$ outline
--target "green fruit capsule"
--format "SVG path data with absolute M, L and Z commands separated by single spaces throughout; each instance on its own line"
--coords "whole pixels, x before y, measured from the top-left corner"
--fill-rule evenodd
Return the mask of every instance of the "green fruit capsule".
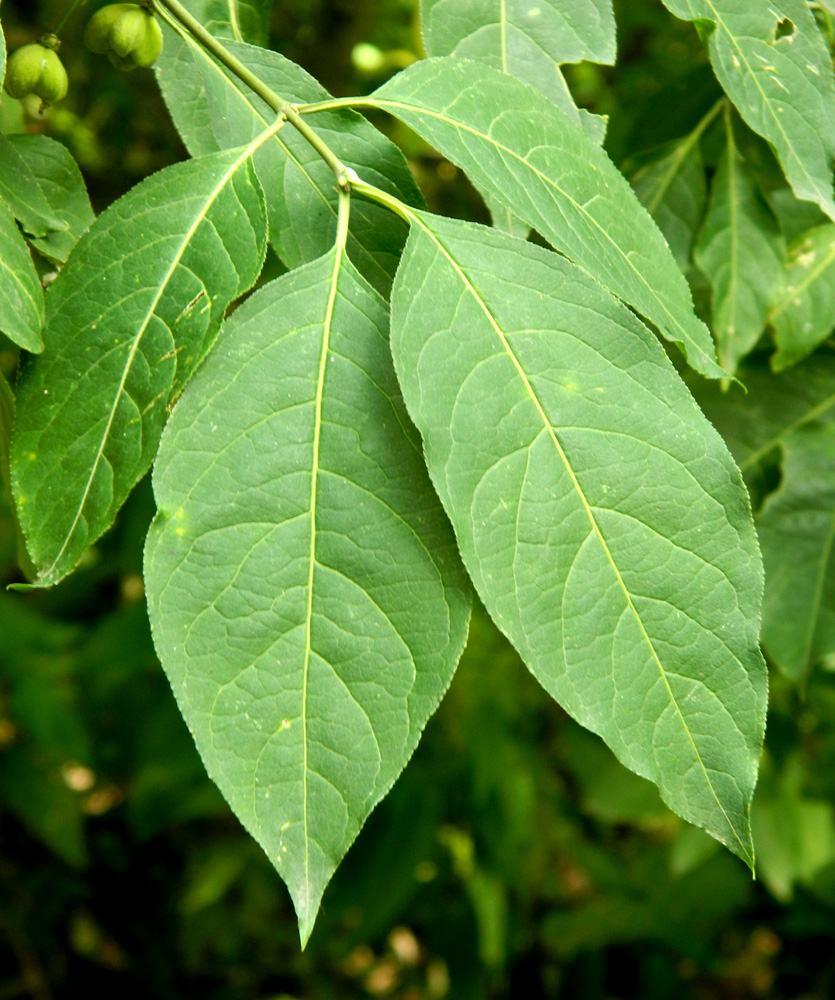
M 84 42 L 88 49 L 98 54 L 107 54 L 111 48 L 109 39 L 111 31 L 114 25 L 125 13 L 139 9 L 138 5 L 130 3 L 109 4 L 100 9 L 92 16 L 85 29 Z
M 145 40 L 147 21 L 153 17 L 136 5 L 135 8 L 124 13 L 115 21 L 111 29 L 109 39 L 109 48 L 115 55 L 125 58 L 135 53 Z
M 85 32 L 85 44 L 94 52 L 107 55 L 112 64 L 122 71 L 129 71 L 140 66 L 150 66 L 158 57 L 162 47 L 162 31 L 152 12 L 135 3 L 121 3 L 104 6 L 92 17 Z
M 49 104 L 59 101 L 66 95 L 68 88 L 68 80 L 66 72 L 56 52 L 40 42 L 24 45 L 10 56 L 7 63 L 4 87 L 10 96 L 19 99 L 33 93 Z
M 137 65 L 143 67 L 149 67 L 156 61 L 162 49 L 163 39 L 162 31 L 156 17 L 150 16 L 146 23 L 145 37 L 132 54 Z

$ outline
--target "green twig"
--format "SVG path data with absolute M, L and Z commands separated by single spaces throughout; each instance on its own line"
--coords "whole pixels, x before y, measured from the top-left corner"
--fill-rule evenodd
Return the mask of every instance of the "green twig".
M 72 0 L 72 1 L 50 34 L 58 35 L 68 20 L 79 6 L 86 2 L 86 0 Z
M 200 24 L 178 0 L 152 0 L 156 9 L 164 8 L 208 51 L 223 65 L 235 75 L 279 115 L 284 117 L 311 145 L 333 171 L 340 189 L 347 191 L 356 175 L 351 169 L 345 166 L 315 131 L 303 121 L 295 106 L 282 98 L 270 88 Z

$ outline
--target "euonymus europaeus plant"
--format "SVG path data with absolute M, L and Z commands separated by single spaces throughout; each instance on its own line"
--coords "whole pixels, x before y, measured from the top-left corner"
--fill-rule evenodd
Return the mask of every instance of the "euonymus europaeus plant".
M 581 60 L 615 62 L 615 26 L 609 0 L 550 0 L 540 3 L 422 0 L 426 55 L 368 96 L 335 99 L 299 67 L 264 46 L 267 0 L 149 0 L 99 8 L 86 28 L 87 44 L 123 70 L 154 65 L 161 90 L 192 158 L 148 177 L 94 220 L 78 169 L 64 147 L 41 135 L 0 136 L 0 330 L 24 351 L 14 391 L 2 384 L 2 453 L 26 550 L 27 587 L 51 587 L 73 572 L 152 464 L 157 510 L 145 551 L 145 584 L 156 649 L 209 773 L 288 885 L 306 942 L 327 882 L 367 817 L 400 774 L 449 684 L 466 640 L 472 588 L 544 688 L 634 771 L 656 783 L 666 804 L 754 866 L 750 812 L 765 721 L 767 669 L 758 645 L 764 572 L 744 474 L 759 505 L 762 461 L 782 449 L 784 481 L 757 513 L 766 567 L 763 643 L 774 664 L 795 679 L 835 652 L 830 556 L 835 495 L 835 440 L 828 420 L 835 384 L 825 353 L 792 368 L 824 342 L 835 324 L 835 98 L 826 6 L 795 0 L 664 0 L 672 15 L 695 22 L 723 91 L 691 129 L 632 164 L 628 181 L 602 148 L 607 121 L 576 106 L 560 66 Z M 402 153 L 356 109 L 393 115 L 469 176 L 493 213 L 493 228 L 428 213 Z M 61 27 L 5 61 L 7 93 L 46 106 L 63 96 L 43 83 L 57 58 Z M 258 284 L 269 244 L 287 273 Z

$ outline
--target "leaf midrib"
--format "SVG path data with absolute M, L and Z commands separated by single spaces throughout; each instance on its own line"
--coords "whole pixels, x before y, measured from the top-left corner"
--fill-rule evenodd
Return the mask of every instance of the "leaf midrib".
M 736 830 L 721 802 L 710 778 L 700 753 L 667 678 L 667 674 L 634 604 L 630 593 L 607 544 L 589 503 L 561 445 L 555 431 L 522 366 L 492 312 L 455 259 L 438 237 L 418 216 L 414 214 L 413 219 L 437 247 L 473 298 L 499 339 L 503 348 L 514 367 L 549 436 L 566 471 L 588 518 L 592 529 L 610 565 L 627 604 L 656 665 L 667 692 L 670 702 L 676 713 L 709 789 L 730 830 L 740 846 L 745 857 L 749 857 L 750 852 Z

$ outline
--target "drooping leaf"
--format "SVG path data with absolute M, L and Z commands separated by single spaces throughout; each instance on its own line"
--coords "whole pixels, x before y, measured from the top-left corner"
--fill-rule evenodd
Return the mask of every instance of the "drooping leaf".
M 690 265 L 690 257 L 695 235 L 702 220 L 707 200 L 705 172 L 697 137 L 691 135 L 666 145 L 640 166 L 631 177 L 630 181 L 639 199 L 660 228 L 680 269 L 686 272 Z
M 710 205 L 694 249 L 694 259 L 712 286 L 712 329 L 716 342 L 720 364 L 733 374 L 740 360 L 753 349 L 765 329 L 769 309 L 780 275 L 785 254 L 785 244 L 776 222 L 739 153 L 729 112 L 725 116 L 725 146 L 712 182 Z
M 829 53 L 808 6 L 800 0 L 662 0 L 670 11 L 682 19 L 700 22 L 716 76 L 748 125 L 771 144 L 797 197 L 817 202 L 830 218 L 835 218 L 832 182 L 832 165 L 835 154 L 835 80 Z
M 835 224 L 826 223 L 800 235 L 789 248 L 776 299 L 769 316 L 778 349 L 772 360 L 773 369 L 778 372 L 791 366 L 811 352 L 830 334 L 835 326 Z
M 63 229 L 67 226 L 52 211 L 41 188 L 28 163 L 24 160 L 19 151 L 7 137 L 0 135 L 0 197 L 18 220 L 27 234 L 36 237 L 42 237 L 51 231 Z
M 786 675 L 795 680 L 802 679 L 814 663 L 835 652 L 835 561 L 832 554 L 835 537 L 835 426 L 818 424 L 797 429 L 786 435 L 782 442 L 784 454 L 781 487 L 767 499 L 757 521 L 766 574 L 763 610 L 762 642 L 768 655 Z
M 32 243 L 43 256 L 58 263 L 64 263 L 75 244 L 95 218 L 81 173 L 75 160 L 65 146 L 45 136 L 36 134 L 21 134 L 8 136 L 7 142 L 19 156 L 37 185 L 50 212 L 60 224 L 41 238 L 32 238 Z
M 169 109 L 191 152 L 236 147 L 251 140 L 275 120 L 275 112 L 196 43 L 167 31 L 168 60 L 158 73 Z M 271 242 L 289 269 L 321 257 L 333 244 L 337 213 L 337 192 L 332 171 L 303 137 L 290 128 L 283 130 L 255 156 L 255 164 L 268 206 Z M 402 152 L 361 116 L 342 110 L 317 115 L 316 129 L 340 159 L 366 179 L 412 205 L 422 205 L 422 200 Z M 388 295 L 406 234 L 406 227 L 386 210 L 371 202 L 359 200 L 352 211 L 352 227 L 348 249 L 364 277 L 383 294 Z M 329 94 L 305 71 L 276 52 L 227 40 L 226 48 L 281 97 L 294 103 L 312 103 L 329 99 Z
M 460 551 L 482 601 L 541 683 L 577 720 L 603 737 L 624 764 L 657 784 L 667 805 L 753 863 L 748 814 L 764 727 L 766 676 L 757 641 L 762 569 L 748 501 L 738 470 L 721 439 L 701 414 L 658 343 L 634 315 L 561 257 L 480 227 L 420 214 L 416 217 L 393 292 L 392 347 L 407 406 L 423 437 L 429 471 L 455 529 Z
M 0 331 L 15 343 L 29 351 L 36 352 L 43 350 L 42 328 L 44 320 L 44 301 L 42 289 L 29 251 L 11 213 L 0 198 Z
M 219 344 L 182 397 L 166 429 L 153 475 L 159 512 L 147 540 L 145 574 L 156 647 L 209 773 L 286 882 L 294 900 L 303 944 L 312 930 L 324 887 L 374 805 L 385 795 L 413 751 L 423 728 L 449 683 L 466 637 L 470 594 L 451 531 L 427 477 L 418 439 L 400 398 L 388 348 L 388 316 L 385 304 L 338 250 L 267 285 L 243 304 L 224 328 Z
M 749 359 L 739 368 L 739 377 L 747 392 L 733 386 L 727 391 L 701 380 L 689 379 L 689 385 L 702 409 L 728 445 L 747 481 L 756 476 L 761 462 L 769 458 L 794 430 L 814 422 L 835 423 L 835 356 L 830 352 L 822 352 L 813 359 L 803 363 L 775 378 L 762 358 Z
M 54 585 L 71 571 L 83 553 L 110 524 L 131 489 L 151 465 L 169 405 L 213 343 L 228 303 L 253 285 L 263 263 L 266 241 L 266 221 L 263 198 L 250 162 L 257 141 L 246 148 L 224 152 L 169 167 L 150 177 L 108 208 L 82 238 L 48 293 L 44 358 L 23 368 L 18 388 L 18 415 L 12 451 L 12 478 L 21 525 L 42 586 Z
M 419 61 L 385 84 L 369 98 L 353 99 L 351 103 L 381 108 L 397 116 L 543 236 L 606 287 L 657 325 L 663 335 L 681 347 L 691 365 L 703 374 L 719 378 L 723 373 L 713 358 L 713 348 L 707 328 L 694 316 L 689 288 L 661 234 L 624 178 L 601 149 L 535 90 L 482 64 L 450 58 Z
M 427 56 L 440 57 L 453 55 L 485 63 L 534 87 L 585 129 L 592 139 L 601 143 L 605 134 L 605 120 L 578 109 L 569 91 L 559 65 L 584 60 L 613 65 L 615 59 L 615 24 L 610 0 L 547 0 L 536 6 L 524 0 L 421 0 L 421 20 Z

